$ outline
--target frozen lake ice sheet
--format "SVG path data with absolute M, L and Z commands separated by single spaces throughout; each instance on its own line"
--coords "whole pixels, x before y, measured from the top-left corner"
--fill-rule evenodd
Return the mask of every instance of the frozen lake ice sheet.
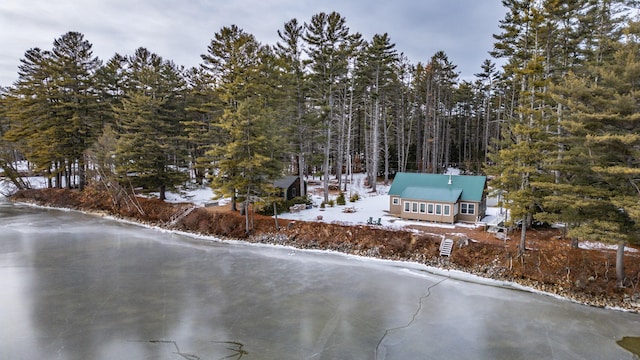
M 588 307 L 542 295 L 474 283 L 432 274 L 421 266 L 371 260 L 328 253 L 212 241 L 135 226 L 74 212 L 39 209 L 0 202 L 0 359 L 420 359 L 633 359 L 633 355 L 615 343 L 626 336 L 640 337 L 640 315 Z

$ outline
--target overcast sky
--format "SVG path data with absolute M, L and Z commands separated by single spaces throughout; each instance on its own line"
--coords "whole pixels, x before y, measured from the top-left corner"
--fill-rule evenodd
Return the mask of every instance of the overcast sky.
M 470 79 L 479 72 L 482 61 L 488 58 L 493 45 L 492 35 L 499 32 L 499 20 L 503 19 L 506 11 L 498 0 L 246 0 L 0 0 L 0 86 L 10 86 L 17 78 L 17 68 L 26 50 L 36 47 L 51 51 L 53 40 L 70 31 L 80 32 L 93 46 L 94 55 L 105 61 L 115 54 L 131 55 L 137 47 L 144 47 L 168 60 L 187 67 L 198 66 L 212 38 L 222 27 L 234 24 L 246 32 L 254 35 L 260 43 L 272 45 L 278 41 L 277 32 L 290 19 L 295 18 L 301 23 L 308 22 L 315 13 L 336 11 L 346 18 L 346 24 L 352 33 L 359 32 L 369 41 L 376 34 L 388 33 L 398 52 L 406 55 L 413 64 L 420 62 L 426 63 L 435 52 L 444 50 L 463 78 Z

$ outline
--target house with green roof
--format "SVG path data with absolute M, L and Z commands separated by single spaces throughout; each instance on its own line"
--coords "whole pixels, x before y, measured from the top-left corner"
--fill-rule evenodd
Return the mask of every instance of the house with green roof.
M 389 190 L 390 202 L 390 214 L 409 220 L 418 220 L 443 223 L 452 223 L 461 222 L 474 223 L 481 220 L 485 216 L 486 208 L 486 176 L 453 175 L 441 174 L 409 173 L 397 173 Z

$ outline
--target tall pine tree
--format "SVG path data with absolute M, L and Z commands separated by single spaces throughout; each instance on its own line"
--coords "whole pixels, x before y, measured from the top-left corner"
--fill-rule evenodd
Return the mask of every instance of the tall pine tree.
M 147 191 L 158 191 L 160 200 L 166 199 L 166 191 L 185 181 L 187 175 L 182 169 L 185 164 L 185 154 L 180 138 L 182 131 L 180 120 L 183 119 L 182 99 L 184 88 L 184 82 L 181 73 L 173 63 L 165 60 L 143 48 L 139 48 L 128 60 L 128 74 L 129 84 L 123 102 L 122 108 L 116 109 L 118 140 L 116 155 L 118 162 L 117 170 L 125 184 L 131 182 L 132 186 L 142 187 Z
M 280 163 L 278 125 L 274 122 L 277 118 L 273 112 L 277 90 L 273 79 L 279 76 L 274 62 L 275 56 L 268 48 L 264 47 L 251 35 L 235 26 L 221 28 L 209 45 L 207 54 L 202 55 L 203 64 L 214 80 L 215 89 L 223 103 L 223 113 L 216 125 L 221 131 L 222 138 L 208 153 L 215 169 L 211 178 L 211 187 L 221 195 L 232 197 L 234 210 L 237 200 L 244 201 L 246 210 L 249 203 L 269 195 L 271 186 L 274 180 L 281 175 L 282 169 Z M 247 222 L 246 231 L 251 231 L 248 211 L 246 211 Z

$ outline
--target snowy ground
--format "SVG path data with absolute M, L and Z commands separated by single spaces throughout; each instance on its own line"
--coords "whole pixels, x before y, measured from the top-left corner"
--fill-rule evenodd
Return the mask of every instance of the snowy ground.
M 321 189 L 309 187 L 309 191 L 314 205 L 311 209 L 303 210 L 299 212 L 281 214 L 280 217 L 293 220 L 316 221 L 331 223 L 354 224 L 367 224 L 368 219 L 371 218 L 375 221 L 380 220 L 381 226 L 392 228 L 402 228 L 411 225 L 415 225 L 419 224 L 453 229 L 456 226 L 465 226 L 460 224 L 455 225 L 402 220 L 388 213 L 390 202 L 388 192 L 391 185 L 378 184 L 374 193 L 369 187 L 364 186 L 365 174 L 355 174 L 352 183 L 347 185 L 347 190 L 344 195 L 348 199 L 351 194 L 357 193 L 360 199 L 355 202 L 347 201 L 346 205 L 337 205 L 330 207 L 321 208 L 320 205 L 324 200 Z M 350 210 L 354 212 L 345 211 Z
M 401 228 L 411 225 L 427 225 L 453 229 L 457 226 L 475 226 L 460 224 L 453 225 L 402 220 L 388 214 L 389 204 L 389 197 L 388 192 L 391 185 L 377 184 L 375 193 L 370 187 L 365 186 L 366 174 L 354 174 L 347 186 L 345 194 L 348 202 L 344 205 L 327 206 L 321 209 L 320 205 L 324 199 L 320 179 L 306 179 L 312 184 L 307 187 L 313 203 L 313 208 L 293 213 L 284 213 L 279 215 L 279 218 L 303 221 L 316 221 L 328 223 L 339 223 L 351 225 L 356 224 L 367 224 L 369 217 L 376 221 L 380 218 L 381 226 L 389 228 Z M 167 200 L 175 202 L 189 201 L 197 205 L 212 201 L 215 195 L 211 189 L 202 188 L 179 193 L 167 193 Z M 487 210 L 488 214 L 483 220 L 488 223 L 500 210 L 492 207 Z M 358 194 L 359 198 L 356 202 L 348 201 L 352 194 Z M 221 199 L 220 204 L 226 203 L 229 199 Z M 336 196 L 331 194 L 330 199 L 335 200 Z M 347 213 L 346 209 L 354 211 Z
M 388 192 L 391 184 L 385 185 L 381 183 L 377 184 L 375 193 L 370 187 L 365 186 L 366 174 L 354 174 L 347 185 L 345 196 L 348 202 L 344 205 L 327 206 L 321 209 L 320 205 L 324 200 L 321 181 L 317 179 L 307 179 L 309 183 L 308 192 L 313 202 L 312 208 L 291 213 L 284 213 L 277 216 L 280 218 L 301 221 L 310 221 L 328 223 L 336 223 L 348 225 L 366 225 L 370 218 L 376 223 L 380 218 L 380 227 L 395 229 L 400 229 L 415 225 L 435 227 L 452 230 L 463 227 L 479 227 L 483 224 L 444 224 L 431 222 L 403 220 L 389 214 L 389 208 L 390 202 Z M 201 189 L 197 191 L 191 191 L 182 195 L 173 193 L 167 195 L 169 201 L 189 201 L 199 205 L 211 201 L 215 194 L 207 189 Z M 500 209 L 496 207 L 489 207 L 482 223 L 487 223 L 498 216 Z M 358 194 L 359 198 L 356 202 L 348 201 L 352 194 Z M 223 199 L 219 202 L 224 205 L 229 199 Z M 329 198 L 335 200 L 336 196 L 332 194 Z
M 0 198 L 5 197 L 12 194 L 16 191 L 16 187 L 10 181 L 3 178 L 0 172 Z M 43 177 L 27 177 L 23 179 L 32 188 L 38 189 L 39 188 L 45 188 L 47 185 L 46 179 Z

